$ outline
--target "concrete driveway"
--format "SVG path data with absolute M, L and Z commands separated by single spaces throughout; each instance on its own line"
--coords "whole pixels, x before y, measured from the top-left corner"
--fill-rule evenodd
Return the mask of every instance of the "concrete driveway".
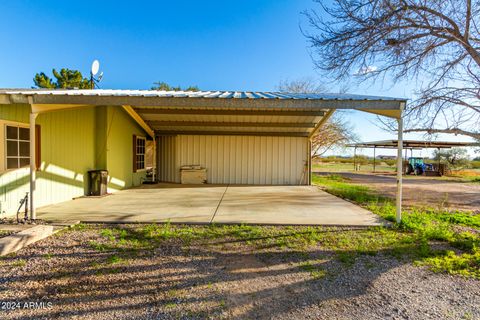
M 383 220 L 367 210 L 320 190 L 314 186 L 216 186 L 212 185 L 190 186 L 171 184 L 158 184 L 118 192 L 104 197 L 94 198 L 81 198 L 38 209 L 37 215 L 39 219 L 56 221 L 79 220 L 86 222 L 163 222 L 200 224 L 209 223 L 226 223 L 318 225 L 374 226 L 384 224 Z

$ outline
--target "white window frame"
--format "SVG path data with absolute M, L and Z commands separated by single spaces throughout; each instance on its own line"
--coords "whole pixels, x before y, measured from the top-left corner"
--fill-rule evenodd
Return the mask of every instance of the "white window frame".
M 146 137 L 140 136 L 136 136 L 136 151 L 135 149 L 136 155 L 136 161 L 135 165 L 136 169 L 137 172 L 146 170 Z M 138 142 L 139 140 L 143 140 L 143 153 L 138 153 L 138 149 L 139 147 Z M 143 155 L 143 168 L 139 168 L 138 165 L 139 162 L 137 158 L 138 158 L 139 155 Z
M 7 141 L 15 141 L 19 142 L 21 141 L 30 143 L 30 139 L 28 140 L 21 140 L 19 136 L 15 139 L 8 139 L 7 136 L 7 128 L 9 127 L 24 128 L 29 130 L 30 129 L 29 125 L 18 123 L 6 122 L 8 123 L 4 123 L 4 128 L 3 132 L 4 134 L 3 138 L 4 148 L 4 158 L 3 156 L 4 164 L 4 171 L 8 171 L 21 169 L 24 168 L 29 167 L 30 161 L 30 154 L 28 158 L 29 160 L 29 164 L 15 168 L 8 168 L 8 158 L 7 145 Z M 17 159 L 23 158 L 27 158 L 18 156 Z M 19 144 L 18 147 L 19 149 Z

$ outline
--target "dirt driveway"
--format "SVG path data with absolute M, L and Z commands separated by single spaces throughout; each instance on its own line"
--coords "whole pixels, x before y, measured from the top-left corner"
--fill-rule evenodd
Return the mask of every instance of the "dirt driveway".
M 459 182 L 444 180 L 434 177 L 408 177 L 403 180 L 403 191 L 404 203 L 408 205 L 418 204 L 439 207 L 446 207 L 454 209 L 480 211 L 480 184 Z M 395 197 L 396 189 L 396 180 L 395 176 L 382 175 L 378 174 L 363 174 L 342 172 L 334 174 L 339 174 L 349 179 L 354 183 L 368 186 L 380 193 L 389 197 Z M 324 175 L 332 173 L 323 172 L 318 174 Z

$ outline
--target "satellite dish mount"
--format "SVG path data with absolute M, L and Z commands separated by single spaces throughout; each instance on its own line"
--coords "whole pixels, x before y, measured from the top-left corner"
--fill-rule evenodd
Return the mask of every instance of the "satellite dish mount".
M 94 60 L 91 66 L 90 79 L 91 89 L 95 89 L 96 86 L 98 89 L 98 83 L 102 80 L 103 76 L 103 72 L 100 72 L 100 73 L 97 78 L 96 76 L 98 73 L 100 66 L 100 64 L 98 60 Z

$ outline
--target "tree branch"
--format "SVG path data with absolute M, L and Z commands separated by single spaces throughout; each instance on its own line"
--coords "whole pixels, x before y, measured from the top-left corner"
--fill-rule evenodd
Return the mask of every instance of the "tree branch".
M 480 141 L 480 132 L 474 132 L 468 131 L 458 128 L 435 129 L 433 129 L 435 128 L 414 128 L 405 130 L 404 129 L 404 133 L 419 132 L 424 132 L 430 134 L 442 133 L 460 135 L 468 136 Z

